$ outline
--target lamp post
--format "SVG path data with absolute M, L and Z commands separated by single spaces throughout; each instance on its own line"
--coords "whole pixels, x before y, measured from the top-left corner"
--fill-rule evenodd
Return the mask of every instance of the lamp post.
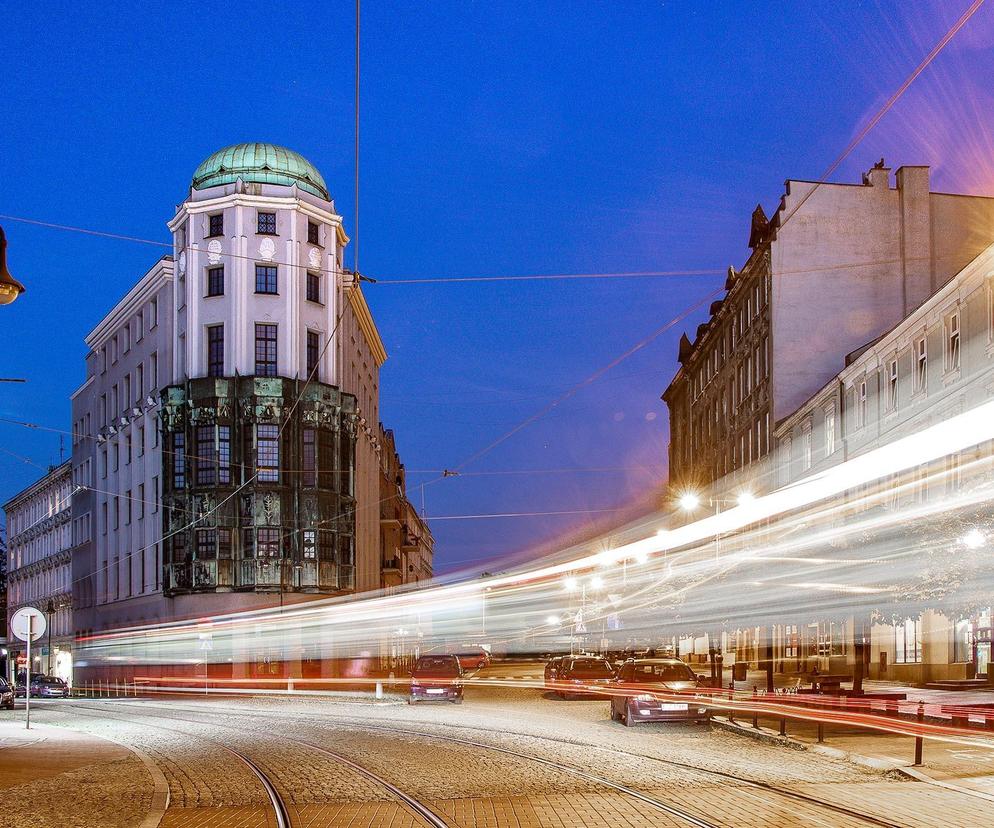
M 17 299 L 25 290 L 24 285 L 14 278 L 9 272 L 6 261 L 6 255 L 7 241 L 2 227 L 0 227 L 0 305 L 6 305 L 11 303 Z
M 48 650 L 46 666 L 46 675 L 52 675 L 52 637 L 53 619 L 56 609 L 53 599 L 49 599 L 46 604 L 45 611 L 48 617 Z

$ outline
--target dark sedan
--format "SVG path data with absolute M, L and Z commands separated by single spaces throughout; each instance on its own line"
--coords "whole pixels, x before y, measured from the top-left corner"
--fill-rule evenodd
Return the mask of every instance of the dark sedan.
M 640 722 L 677 721 L 705 721 L 709 718 L 708 707 L 695 695 L 699 684 L 698 676 L 683 662 L 678 659 L 641 659 L 629 661 L 622 665 L 611 701 L 611 718 L 630 727 Z
M 463 673 L 458 657 L 454 655 L 425 655 L 418 659 L 411 674 L 409 704 L 421 701 L 449 701 L 456 704 L 461 704 L 463 699 Z
M 616 680 L 616 674 L 610 663 L 604 658 L 589 656 L 582 657 L 564 657 L 556 667 L 553 686 L 559 696 L 567 699 L 579 695 L 589 699 L 605 695 L 597 689 L 609 690 Z
M 14 690 L 6 680 L 2 677 L 0 677 L 0 707 L 7 709 L 14 709 L 15 703 Z

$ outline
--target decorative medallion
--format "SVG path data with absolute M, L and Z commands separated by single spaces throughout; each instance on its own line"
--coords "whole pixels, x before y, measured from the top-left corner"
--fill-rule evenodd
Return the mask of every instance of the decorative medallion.
M 215 265 L 221 263 L 222 245 L 220 241 L 216 239 L 212 239 L 208 245 L 208 259 L 209 263 Z
M 318 249 L 314 248 L 309 249 L 308 259 L 309 263 L 312 268 L 319 268 L 321 261 L 321 255 Z
M 184 276 L 186 272 L 187 262 L 187 255 L 186 250 L 182 250 L 179 256 L 178 265 L 179 273 Z
M 267 237 L 262 240 L 259 246 L 259 254 L 261 258 L 267 261 L 272 261 L 275 255 L 276 249 L 275 243 L 272 239 Z

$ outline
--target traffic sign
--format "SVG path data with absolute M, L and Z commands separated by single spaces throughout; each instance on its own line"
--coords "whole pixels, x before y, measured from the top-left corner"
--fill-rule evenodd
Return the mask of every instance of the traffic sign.
M 11 618 L 10 625 L 12 634 L 22 641 L 36 641 L 44 635 L 47 626 L 44 614 L 34 607 L 23 607 L 15 612 Z

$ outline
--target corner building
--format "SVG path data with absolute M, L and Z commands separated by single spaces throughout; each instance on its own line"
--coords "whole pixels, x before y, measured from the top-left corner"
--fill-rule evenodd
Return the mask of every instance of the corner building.
M 95 534 L 87 550 L 77 550 L 78 578 L 88 585 L 89 620 L 79 626 L 86 631 L 287 604 L 310 598 L 376 589 L 381 585 L 379 370 L 387 356 L 356 277 L 342 268 L 347 236 L 321 173 L 299 154 L 272 144 L 239 144 L 215 152 L 195 170 L 188 195 L 168 224 L 175 248 L 91 335 L 88 380 L 75 397 L 74 423 L 83 430 L 94 422 L 92 439 L 85 433 L 73 450 L 76 466 L 91 460 L 96 483 L 77 496 L 80 508 L 97 512 Z M 113 478 L 127 456 L 129 464 L 150 451 L 140 493 Z M 144 330 L 144 350 L 155 349 L 155 367 L 126 364 L 137 325 Z M 139 509 L 152 534 L 120 541 L 123 508 L 131 525 Z M 132 449 L 134 421 L 156 414 L 159 421 L 143 428 L 143 449 Z M 140 563 L 155 571 L 153 578 L 120 575 Z M 127 367 L 129 378 L 103 385 L 118 366 Z M 150 302 L 155 304 L 155 326 L 148 325 Z

